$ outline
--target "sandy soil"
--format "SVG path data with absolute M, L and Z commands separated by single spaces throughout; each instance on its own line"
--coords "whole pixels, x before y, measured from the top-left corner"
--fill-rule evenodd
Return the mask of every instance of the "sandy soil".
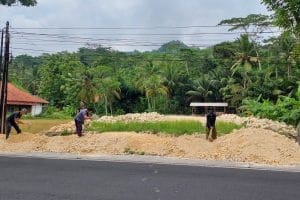
M 174 137 L 160 134 L 158 135 L 127 132 L 114 132 L 98 134 L 90 133 L 86 133 L 84 137 L 80 138 L 75 135 L 50 137 L 43 134 L 37 134 L 23 133 L 19 135 L 14 134 L 7 140 L 4 139 L 4 135 L 0 135 L 0 152 L 16 152 L 14 153 L 39 152 L 74 153 L 83 155 L 116 154 L 120 155 L 125 154 L 138 154 L 167 156 L 184 158 L 214 160 L 224 160 L 265 164 L 274 165 L 300 165 L 300 146 L 293 140 L 272 130 L 261 128 L 249 127 L 235 131 L 231 134 L 220 137 L 214 142 L 209 142 L 205 140 L 204 135 L 198 135 Z M 193 119 L 203 121 L 204 118 L 185 116 L 169 116 L 168 119 L 173 120 Z

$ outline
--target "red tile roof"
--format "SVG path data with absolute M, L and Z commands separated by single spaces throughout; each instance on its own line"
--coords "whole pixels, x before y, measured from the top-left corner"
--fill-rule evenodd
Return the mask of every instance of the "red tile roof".
M 9 83 L 8 84 L 8 89 L 7 87 L 8 92 L 7 99 L 7 104 L 10 105 L 29 105 L 44 104 L 48 104 L 49 102 L 39 97 L 31 95 L 32 94 L 23 91 L 14 86 L 13 84 Z

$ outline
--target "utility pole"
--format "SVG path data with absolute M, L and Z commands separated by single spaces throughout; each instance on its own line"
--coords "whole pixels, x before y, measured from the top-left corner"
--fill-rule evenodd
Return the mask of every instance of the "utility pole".
M 3 43 L 4 31 L 5 30 L 1 29 L 1 36 L 0 51 L 0 78 L 1 80 L 1 76 L 3 69 L 2 65 L 3 63 Z
M 0 82 L 1 84 L 0 85 L 2 89 L 2 81 L 3 65 L 3 43 L 4 33 L 4 29 L 1 29 L 1 36 L 0 51 L 0 78 L 1 82 Z M 2 112 L 2 102 L 0 99 L 0 118 L 1 120 Z M 1 127 L 2 121 L 0 121 L 0 131 L 2 134 Z
M 9 28 L 9 22 L 6 23 L 5 38 L 5 44 L 4 55 L 3 72 L 2 77 L 1 96 L 1 102 L 0 107 L 1 105 L 0 111 L 2 111 L 1 120 L 1 131 L 4 135 L 5 134 L 6 124 L 6 113 L 7 95 L 7 90 L 8 74 L 9 56 L 9 47 L 10 43 Z M 6 137 L 7 139 L 7 136 Z

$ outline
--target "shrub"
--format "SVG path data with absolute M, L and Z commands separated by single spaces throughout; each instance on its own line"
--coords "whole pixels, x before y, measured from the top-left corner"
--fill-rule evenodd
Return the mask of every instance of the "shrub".
M 295 98 L 290 97 L 286 96 L 280 96 L 276 102 L 277 103 L 272 103 L 272 102 L 266 99 L 265 99 L 261 101 L 259 96 L 259 98 L 255 100 L 251 99 L 247 99 L 243 101 L 243 105 L 241 108 L 244 113 L 248 115 L 252 115 L 270 119 L 273 120 L 282 121 L 292 125 L 296 126 L 297 124 L 300 120 L 300 87 L 299 85 Z

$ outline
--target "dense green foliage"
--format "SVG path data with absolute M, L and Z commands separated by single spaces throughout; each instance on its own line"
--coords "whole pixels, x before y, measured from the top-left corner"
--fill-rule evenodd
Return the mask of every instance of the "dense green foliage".
M 11 6 L 17 3 L 19 3 L 24 6 L 33 6 L 37 4 L 37 1 L 35 0 L 0 0 L 0 4 L 4 5 Z
M 296 94 L 296 98 L 292 98 L 287 96 L 280 96 L 275 103 L 271 102 L 270 100 L 266 100 L 260 101 L 260 97 L 256 100 L 252 99 L 246 99 L 244 102 L 244 106 L 241 107 L 244 109 L 244 114 L 256 115 L 263 118 L 268 118 L 270 119 L 282 121 L 293 125 L 296 126 L 299 121 L 300 123 L 300 85 Z
M 102 132 L 119 131 L 125 131 L 144 132 L 148 132 L 153 134 L 160 133 L 172 134 L 178 136 L 185 134 L 191 134 L 198 133 L 205 134 L 205 128 L 199 122 L 195 121 L 162 121 L 158 122 L 132 122 L 126 123 L 122 122 L 110 123 L 97 122 L 93 122 L 92 126 L 87 129 L 91 131 L 96 131 L 100 133 Z M 242 127 L 232 123 L 221 122 L 217 122 L 216 127 L 219 135 L 231 133 L 233 129 L 238 129 Z
M 268 9 L 275 12 L 275 21 L 277 25 L 283 28 L 288 31 L 290 31 L 295 34 L 299 39 L 300 37 L 300 1 L 298 0 L 262 0 L 263 4 L 267 5 Z

